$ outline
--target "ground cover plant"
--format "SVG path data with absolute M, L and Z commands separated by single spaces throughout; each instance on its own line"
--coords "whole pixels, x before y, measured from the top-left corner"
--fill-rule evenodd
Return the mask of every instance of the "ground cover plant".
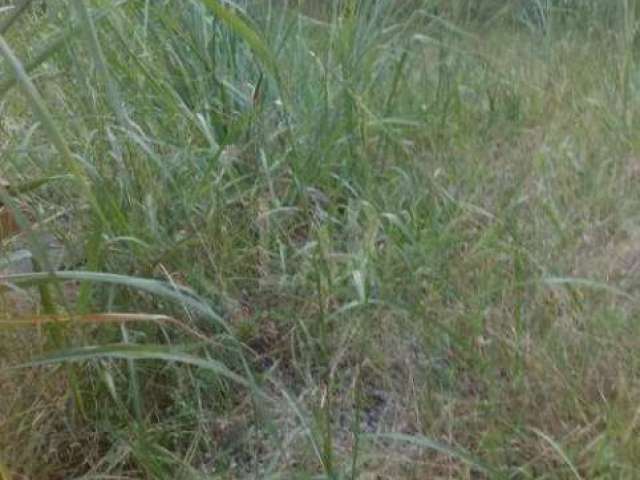
M 19 0 L 0 4 L 0 479 L 237 479 L 626 479 L 640 476 L 639 406 L 640 160 L 636 1 L 310 0 L 59 0 L 47 2 Z

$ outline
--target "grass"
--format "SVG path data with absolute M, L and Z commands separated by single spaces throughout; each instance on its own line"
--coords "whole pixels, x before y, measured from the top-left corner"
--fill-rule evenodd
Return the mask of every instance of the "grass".
M 638 344 L 639 173 L 637 27 L 635 2 L 521 2 L 440 2 L 423 0 L 316 2 L 198 0 L 93 2 L 61 1 L 0 11 L 1 97 L 0 244 L 0 478 L 97 478 L 556 479 L 634 479 L 640 474 Z

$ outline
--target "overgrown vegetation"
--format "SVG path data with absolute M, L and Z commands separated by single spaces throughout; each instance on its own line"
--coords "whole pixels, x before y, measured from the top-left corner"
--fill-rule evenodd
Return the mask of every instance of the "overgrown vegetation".
M 640 244 L 640 155 L 636 2 L 416 0 L 297 2 L 282 0 L 59 0 L 45 3 L 22 1 L 0 5 L 1 100 L 0 173 L 0 479 L 97 478 L 558 479 L 631 479 L 640 476 L 638 299 Z

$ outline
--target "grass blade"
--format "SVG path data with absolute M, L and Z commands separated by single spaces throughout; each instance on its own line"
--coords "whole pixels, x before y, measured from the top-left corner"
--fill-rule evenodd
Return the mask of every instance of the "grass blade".
M 254 29 L 233 10 L 225 6 L 218 0 L 200 0 L 204 5 L 232 31 L 244 41 L 264 66 L 271 70 L 277 79 L 279 77 L 276 60 L 272 53 L 266 46 L 267 42 L 260 36 L 258 32 Z
M 11 317 L 6 320 L 0 320 L 0 327 L 32 327 L 46 324 L 77 323 L 108 324 L 112 323 L 149 322 L 153 323 L 173 325 L 201 341 L 210 342 L 211 339 L 177 319 L 169 316 L 158 314 L 136 313 L 91 313 L 93 314 L 77 315 L 62 314 L 54 315 L 35 315 L 22 318 L 15 318 Z
M 88 43 L 90 52 L 93 58 L 97 72 L 104 82 L 107 93 L 107 98 L 113 111 L 121 125 L 125 125 L 129 123 L 128 118 L 119 93 L 109 71 L 93 20 L 83 0 L 74 0 L 73 5 L 78 15 Z
M 76 24 L 73 24 L 51 38 L 46 40 L 44 47 L 40 48 L 33 58 L 23 66 L 25 72 L 30 73 L 52 56 L 69 38 L 78 33 L 80 26 Z M 9 75 L 0 82 L 0 98 L 4 96 L 16 83 L 17 78 L 13 75 Z M 98 22 L 104 19 L 110 11 L 106 10 L 95 15 L 94 22 Z M 115 8 L 123 2 L 117 2 L 111 8 Z
M 620 289 L 602 282 L 583 278 L 567 277 L 548 277 L 543 280 L 544 283 L 551 286 L 569 286 L 587 287 L 591 289 L 604 291 L 627 299 L 636 302 L 636 298 L 624 291 Z
M 86 180 L 86 176 L 82 168 L 77 164 L 69 147 L 57 126 L 44 100 L 31 80 L 25 70 L 22 64 L 17 57 L 2 35 L 0 35 L 0 53 L 11 67 L 17 81 L 21 87 L 35 115 L 43 126 L 52 143 L 62 158 L 63 163 L 71 173 L 77 177 L 84 195 L 88 199 L 103 222 L 108 223 L 93 193 Z
M 0 35 L 6 34 L 6 32 L 24 12 L 28 6 L 32 3 L 32 0 L 23 0 L 16 6 L 14 6 L 10 14 L 0 25 Z
M 457 459 L 465 463 L 476 470 L 490 476 L 490 478 L 500 478 L 500 473 L 494 469 L 465 451 L 422 436 L 415 436 L 397 433 L 376 434 L 366 435 L 368 437 L 376 439 L 383 439 L 408 443 L 425 449 L 432 450 L 445 455 L 449 457 Z
M 69 362 L 76 362 L 106 358 L 128 360 L 157 360 L 180 363 L 190 365 L 208 370 L 218 374 L 244 387 L 255 388 L 252 384 L 244 378 L 228 369 L 225 365 L 215 360 L 202 358 L 187 354 L 173 347 L 158 345 L 113 344 L 112 345 L 84 347 L 66 350 L 37 358 L 29 362 L 9 367 L 13 369 L 52 365 Z
M 128 287 L 147 292 L 162 297 L 170 299 L 194 309 L 205 317 L 218 323 L 230 334 L 231 329 L 219 314 L 206 304 L 204 300 L 198 298 L 194 292 L 186 288 L 178 287 L 156 280 L 107 273 L 76 271 L 41 272 L 0 276 L 0 282 L 7 282 L 17 284 L 37 284 L 55 281 L 83 281 L 112 284 Z
M 0 480 L 12 480 L 13 478 L 10 471 L 9 470 L 4 464 L 0 462 Z
M 22 64 L 18 59 L 2 35 L 0 35 L 0 52 L 12 69 L 16 78 L 27 98 L 34 113 L 43 125 L 52 142 L 60 154 L 66 159 L 71 160 L 72 154 L 57 126 L 43 99 L 26 72 Z
M 529 429 L 549 444 L 553 449 L 562 459 L 569 468 L 577 480 L 582 480 L 582 477 L 579 473 L 577 469 L 567 455 L 563 450 L 560 445 L 549 436 L 543 432 L 534 428 Z

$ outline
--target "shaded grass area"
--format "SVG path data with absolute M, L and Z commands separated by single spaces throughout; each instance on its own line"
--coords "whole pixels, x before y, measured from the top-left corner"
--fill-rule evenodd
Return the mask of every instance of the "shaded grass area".
M 481 24 L 469 21 L 470 10 L 433 9 L 434 2 L 344 2 L 322 12 L 283 8 L 281 2 L 246 2 L 233 10 L 217 0 L 159 2 L 58 2 L 43 12 L 25 11 L 3 41 L 2 156 L 0 199 L 13 224 L 0 235 L 3 294 L 0 301 L 0 478 L 485 478 L 635 478 L 638 474 L 638 241 L 637 74 L 633 1 L 606 21 L 591 11 L 554 29 L 554 10 L 535 23 L 497 7 Z M 35 260 L 31 272 L 15 273 L 16 252 L 27 250 Z M 52 263 L 51 243 L 65 254 Z

